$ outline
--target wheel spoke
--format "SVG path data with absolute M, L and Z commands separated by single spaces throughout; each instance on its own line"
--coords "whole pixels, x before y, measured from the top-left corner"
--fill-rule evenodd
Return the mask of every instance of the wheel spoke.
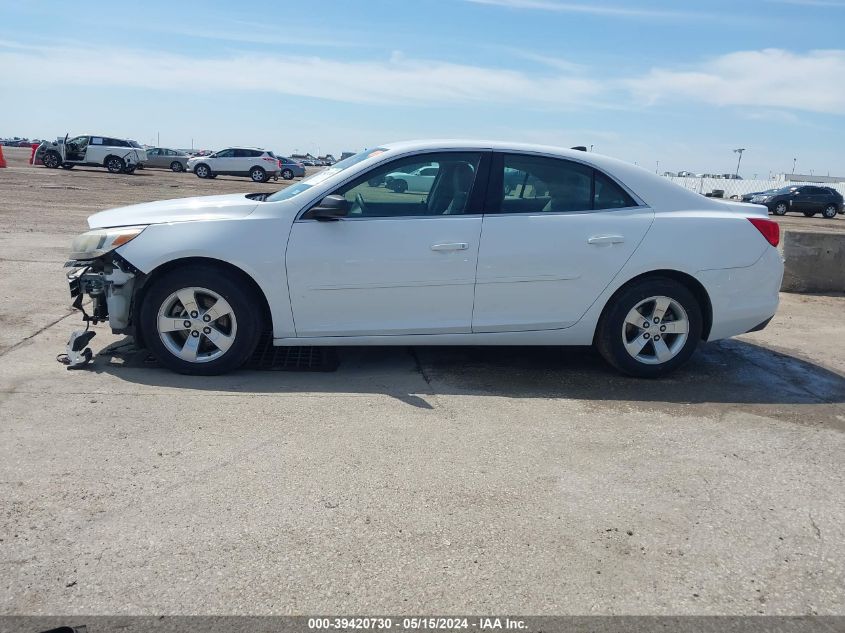
M 667 310 L 670 304 L 670 300 L 666 297 L 658 297 L 655 301 L 655 305 L 654 310 L 652 314 L 652 319 L 659 319 L 662 321 Z
M 184 331 L 189 329 L 184 324 L 185 319 L 159 316 L 158 321 L 158 331 L 161 333 L 165 333 L 179 331 Z
M 187 313 L 189 314 L 193 311 L 198 311 L 198 307 L 194 291 L 190 289 L 184 289 L 177 292 L 177 297 Z
M 644 335 L 640 335 L 633 340 L 629 342 L 625 342 L 625 346 L 629 353 L 634 357 L 638 356 L 650 339 L 645 337 Z
M 643 324 L 647 319 L 635 308 L 630 310 L 625 319 L 625 323 L 629 324 L 638 328 L 639 329 L 643 329 Z
M 689 324 L 686 318 L 674 321 L 664 321 L 661 325 L 662 329 L 664 327 L 666 329 L 661 331 L 665 334 L 685 334 L 689 332 Z
M 178 355 L 184 360 L 191 362 L 195 362 L 197 359 L 197 354 L 199 346 L 200 337 L 188 336 Z
M 211 317 L 210 323 L 232 313 L 232 308 L 226 300 L 221 297 L 204 313 Z
M 666 344 L 662 339 L 658 341 L 653 341 L 654 348 L 656 357 L 661 364 L 669 360 L 674 356 Z
M 234 343 L 235 337 L 231 335 L 225 334 L 216 328 L 210 327 L 211 332 L 205 335 L 217 348 L 223 352 L 227 351 L 231 346 Z

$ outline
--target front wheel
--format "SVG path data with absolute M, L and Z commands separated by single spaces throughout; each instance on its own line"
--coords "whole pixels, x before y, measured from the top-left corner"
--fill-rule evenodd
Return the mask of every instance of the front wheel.
M 774 207 L 772 211 L 774 215 L 783 216 L 787 213 L 789 209 L 789 205 L 785 202 L 778 202 Z
M 200 164 L 195 167 L 194 172 L 197 177 L 202 178 L 211 178 L 211 171 L 209 167 L 204 164 Z
M 832 204 L 827 206 L 826 206 L 822 213 L 823 216 L 828 219 L 834 219 L 837 214 L 837 207 Z
M 62 160 L 60 156 L 57 152 L 53 151 L 48 151 L 44 156 L 42 161 L 45 167 L 54 169 L 62 165 Z
M 649 378 L 659 377 L 677 368 L 691 357 L 702 335 L 703 323 L 701 307 L 690 290 L 678 282 L 668 278 L 656 277 L 633 283 L 618 292 L 607 306 L 597 329 L 596 346 L 607 362 L 623 373 L 638 377 Z
M 178 373 L 198 375 L 216 375 L 237 369 L 247 361 L 254 351 L 261 332 L 262 318 L 258 300 L 243 282 L 234 275 L 222 269 L 193 265 L 167 273 L 148 290 L 141 307 L 140 324 L 145 340 L 151 351 L 161 364 Z

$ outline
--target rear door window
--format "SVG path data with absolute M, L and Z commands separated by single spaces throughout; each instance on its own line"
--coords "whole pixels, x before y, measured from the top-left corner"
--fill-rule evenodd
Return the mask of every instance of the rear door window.
M 494 175 L 491 179 L 491 190 L 487 211 L 491 213 L 552 213 L 608 210 L 638 206 L 632 196 L 612 178 L 588 165 L 564 159 L 520 154 L 497 155 Z

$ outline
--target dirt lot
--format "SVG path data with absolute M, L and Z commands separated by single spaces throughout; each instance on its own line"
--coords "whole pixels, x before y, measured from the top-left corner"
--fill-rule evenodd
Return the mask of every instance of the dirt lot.
M 71 314 L 61 267 L 71 236 L 85 229 L 85 216 L 104 208 L 159 198 L 275 188 L 223 177 L 211 182 L 159 170 L 114 176 L 102 170 L 55 171 L 24 166 L 26 151 L 5 150 L 11 167 L 0 171 L 0 545 L 1 614 L 386 613 L 659 614 L 844 614 L 845 573 L 845 333 L 843 297 L 782 295 L 782 309 L 766 331 L 704 346 L 685 369 L 662 381 L 639 381 L 614 375 L 590 350 L 369 348 L 340 350 L 337 372 L 242 371 L 225 377 L 199 378 L 171 375 L 111 346 L 85 371 L 67 372 L 53 360 L 80 321 Z M 845 222 L 789 217 L 782 222 L 838 228 Z M 127 342 L 100 327 L 94 349 Z

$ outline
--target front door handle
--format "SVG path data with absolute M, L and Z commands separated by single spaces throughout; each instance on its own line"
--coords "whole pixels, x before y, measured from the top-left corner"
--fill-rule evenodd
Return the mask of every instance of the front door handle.
M 625 239 L 624 236 L 618 235 L 602 235 L 600 236 L 595 236 L 591 237 L 587 240 L 588 244 L 595 245 L 610 245 L 624 243 Z
M 437 244 L 433 244 L 431 247 L 431 250 L 436 251 L 448 251 L 463 250 L 467 250 L 469 247 L 468 243 L 441 243 Z

